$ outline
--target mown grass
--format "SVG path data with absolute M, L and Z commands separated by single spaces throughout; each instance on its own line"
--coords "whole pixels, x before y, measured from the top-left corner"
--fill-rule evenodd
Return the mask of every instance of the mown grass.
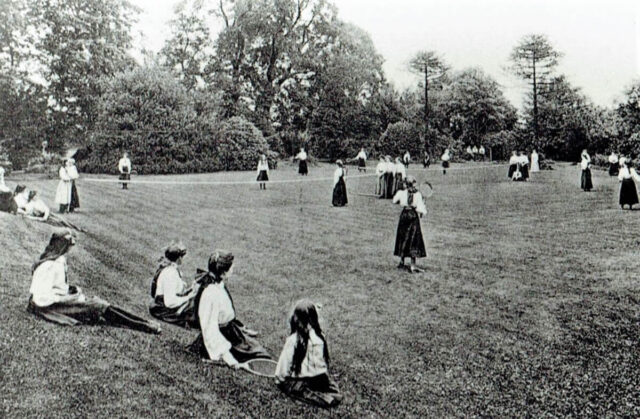
M 428 203 L 429 214 L 423 221 L 428 257 L 421 261 L 426 273 L 413 275 L 398 271 L 392 253 L 399 206 L 351 193 L 347 208 L 331 208 L 331 182 L 271 184 L 265 192 L 252 185 L 132 185 L 128 192 L 115 185 L 79 181 L 82 212 L 68 218 L 87 229 L 70 256 L 70 281 L 93 293 L 146 316 L 149 280 L 163 245 L 179 238 L 190 248 L 182 270 L 190 278 L 215 247 L 230 249 L 236 256 L 235 275 L 230 284 L 240 319 L 261 332 L 260 341 L 277 356 L 288 332 L 287 317 L 292 302 L 304 296 L 323 303 L 323 320 L 332 356 L 332 370 L 346 398 L 342 405 L 328 412 L 293 402 L 280 393 L 270 380 L 206 364 L 182 350 L 196 333 L 166 325 L 160 337 L 107 327 L 61 328 L 26 313 L 31 264 L 43 248 L 52 228 L 0 213 L 0 252 L 2 283 L 0 290 L 0 412 L 6 416 L 163 417 L 203 416 L 228 417 L 344 416 L 349 417 L 516 416 L 640 416 L 638 290 L 640 212 L 620 211 L 616 205 L 618 183 L 601 172 L 594 173 L 595 192 L 583 193 L 579 188 L 579 168 L 567 166 L 535 175 L 529 184 L 507 182 L 504 167 L 449 172 L 445 177 L 437 170 L 425 172 L 413 166 L 408 172 L 433 183 L 436 192 Z M 144 178 L 193 181 L 253 179 L 254 172 Z M 40 190 L 47 202 L 52 202 L 57 181 L 30 177 L 13 178 Z M 349 191 L 372 193 L 373 178 L 348 179 Z M 271 173 L 272 178 L 296 179 L 295 170 L 287 166 Z M 331 166 L 313 167 L 309 177 L 331 176 Z

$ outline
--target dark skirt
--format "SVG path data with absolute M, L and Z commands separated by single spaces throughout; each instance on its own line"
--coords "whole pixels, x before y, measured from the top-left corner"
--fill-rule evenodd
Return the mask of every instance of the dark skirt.
M 173 308 L 169 308 L 164 305 L 164 300 L 162 296 L 156 296 L 155 300 L 149 308 L 149 311 L 152 316 L 162 321 L 178 326 L 186 328 L 199 328 L 199 324 L 195 311 L 195 298 L 190 299 L 180 306 Z
M 131 178 L 129 173 L 121 173 L 119 177 L 119 180 L 123 181 L 127 181 Z
M 72 211 L 75 209 L 80 207 L 80 205 L 78 193 L 76 185 L 75 180 L 72 180 L 71 185 L 71 198 L 69 206 L 69 210 Z
M 447 168 L 449 168 L 450 164 L 449 165 L 449 161 L 442 161 L 442 167 L 446 169 Z
M 320 407 L 325 408 L 337 406 L 342 401 L 343 397 L 336 383 L 326 374 L 322 374 L 314 377 L 292 378 L 286 378 L 284 382 L 278 383 L 278 387 L 286 394 L 294 399 Z
M 426 168 L 430 166 L 430 159 L 426 158 L 423 161 L 423 168 Z
M 403 179 L 401 174 L 397 174 L 395 175 L 394 184 L 394 196 L 397 191 L 405 189 L 404 188 L 404 179 Z
M 307 175 L 308 174 L 308 170 L 307 161 L 305 160 L 300 160 L 299 163 L 299 174 L 303 175 Z
M 72 301 L 61 303 L 57 303 L 44 307 L 40 307 L 34 304 L 31 297 L 28 304 L 28 311 L 49 321 L 62 325 L 73 326 L 82 324 L 93 325 L 100 323 L 106 310 L 111 305 L 107 302 L 97 297 L 88 298 L 84 301 Z
M 509 166 L 508 173 L 508 178 L 511 179 L 513 178 L 513 175 L 517 169 L 517 164 L 512 164 Z
M 589 168 L 582 170 L 581 181 L 581 188 L 585 191 L 589 191 L 594 188 L 593 187 L 591 176 L 591 172 Z
M 528 165 L 524 164 L 520 166 L 522 167 L 521 168 L 522 177 L 525 181 L 526 180 L 529 178 L 529 169 Z
M 361 168 L 366 168 L 366 160 L 363 158 L 359 158 L 358 161 L 358 167 Z
M 14 199 L 14 193 L 10 192 L 0 192 L 0 211 L 7 212 L 15 214 L 17 211 L 17 205 Z
M 240 364 L 249 360 L 261 358 L 266 359 L 272 359 L 272 357 L 264 347 L 256 340 L 246 335 L 242 329 L 242 323 L 234 319 L 226 325 L 220 327 L 220 332 L 232 346 L 230 352 Z M 188 348 L 192 352 L 199 354 L 201 357 L 211 359 L 204 343 L 202 331 L 196 339 Z
M 397 230 L 394 252 L 394 256 L 419 258 L 427 256 L 420 224 L 419 216 L 415 209 L 411 208 L 405 207 L 401 213 Z
M 334 187 L 333 192 L 332 198 L 332 202 L 333 206 L 339 206 L 337 207 L 345 206 L 348 202 L 346 186 L 345 182 L 343 177 L 341 177 Z
M 269 180 L 268 175 L 266 170 L 261 170 L 258 175 L 257 180 L 259 182 L 266 182 Z
M 385 173 L 383 177 L 384 185 L 384 193 L 382 197 L 385 199 L 391 199 L 393 198 L 394 178 L 392 173 L 386 172 Z
M 626 205 L 630 205 L 638 204 L 639 202 L 638 196 L 635 183 L 632 178 L 627 178 L 622 181 L 620 189 L 619 202 L 621 206 Z
M 619 172 L 619 163 L 610 163 L 609 171 L 609 175 L 612 176 L 618 176 Z

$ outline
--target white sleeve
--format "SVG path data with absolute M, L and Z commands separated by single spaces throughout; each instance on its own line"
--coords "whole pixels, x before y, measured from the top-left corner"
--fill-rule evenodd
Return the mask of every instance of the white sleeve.
M 416 211 L 420 214 L 426 215 L 427 211 L 424 202 L 423 198 L 420 192 L 418 192 L 414 194 L 413 198 L 413 202 L 416 207 Z
M 335 170 L 334 173 L 333 185 L 335 186 L 339 181 L 341 173 L 339 168 Z
M 69 175 L 66 170 L 67 169 L 61 168 L 60 168 L 59 172 L 59 176 L 61 180 L 66 181 L 70 181 L 71 179 Z
M 393 198 L 392 203 L 395 204 L 402 204 L 402 200 L 406 191 L 402 190 L 398 190 L 400 191 L 397 191 Z
M 639 176 L 635 169 L 630 169 L 630 173 L 634 180 L 638 182 L 640 182 L 640 174 Z
M 189 296 L 177 296 L 184 291 L 184 284 L 178 272 L 175 268 L 171 267 L 169 268 L 165 268 L 158 277 L 158 289 L 156 293 L 158 295 L 163 295 L 165 305 L 170 308 L 178 307 L 190 298 Z
M 220 308 L 220 303 L 214 289 L 210 286 L 203 291 L 199 304 L 198 315 L 200 321 L 201 329 L 206 349 L 212 360 L 216 361 L 220 360 L 225 353 L 230 350 L 232 346 L 220 332 L 218 319 Z
M 277 364 L 275 374 L 276 380 L 282 382 L 286 377 L 290 376 L 290 371 L 293 359 L 295 349 L 296 339 L 295 335 L 290 335 L 287 339 L 284 345 Z

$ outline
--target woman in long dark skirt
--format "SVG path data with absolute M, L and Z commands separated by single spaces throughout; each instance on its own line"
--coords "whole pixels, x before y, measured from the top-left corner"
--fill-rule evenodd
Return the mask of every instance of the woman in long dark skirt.
M 619 198 L 619 204 L 623 210 L 625 205 L 629 205 L 629 209 L 633 209 L 633 205 L 638 204 L 639 202 L 636 186 L 634 179 L 640 182 L 640 177 L 634 168 L 631 162 L 627 162 L 625 158 L 622 156 L 619 160 L 619 172 L 618 177 L 621 183 Z
M 344 179 L 345 175 L 345 171 L 343 162 L 341 160 L 337 160 L 336 163 L 337 167 L 334 173 L 334 185 L 332 197 L 332 202 L 333 206 L 341 207 L 347 205 L 348 201 L 347 195 L 346 184 Z
M 80 204 L 76 181 L 79 177 L 77 169 L 75 165 L 75 160 L 72 158 L 67 160 L 67 171 L 71 180 L 71 193 L 69 206 L 68 208 L 69 212 L 73 212 L 79 208 Z
M 514 173 L 518 170 L 519 159 L 516 151 L 513 151 L 509 161 L 508 178 L 513 180 Z
M 299 162 L 299 167 L 298 172 L 299 174 L 304 176 L 308 175 L 308 166 L 307 162 L 308 156 L 304 148 L 301 148 L 300 151 L 295 157 Z
M 416 188 L 416 181 L 414 177 L 408 176 L 406 181 L 407 185 L 407 189 L 398 191 L 393 199 L 393 203 L 397 203 L 403 206 L 398 225 L 394 251 L 394 256 L 400 257 L 400 261 L 399 268 L 405 268 L 405 258 L 410 257 L 411 263 L 408 269 L 411 273 L 420 271 L 416 266 L 416 259 L 426 257 L 426 251 L 420 223 L 420 218 L 426 214 L 426 208 L 421 194 Z
M 581 188 L 586 192 L 590 192 L 593 188 L 592 178 L 591 175 L 590 164 L 591 160 L 587 150 L 583 150 L 581 157 L 581 167 L 582 171 L 581 178 Z
M 394 180 L 395 170 L 395 164 L 391 160 L 391 156 L 386 156 L 386 168 L 384 177 L 385 185 L 385 192 L 384 199 L 393 199 L 395 182 Z
M 619 159 L 615 152 L 614 153 L 613 150 L 608 159 L 609 165 L 609 175 L 613 177 L 613 176 L 617 176 L 619 171 Z

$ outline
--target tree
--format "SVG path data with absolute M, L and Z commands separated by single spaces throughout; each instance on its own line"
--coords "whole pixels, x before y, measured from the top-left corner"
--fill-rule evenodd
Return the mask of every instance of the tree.
M 534 34 L 524 36 L 515 47 L 510 55 L 510 61 L 512 62 L 511 71 L 517 76 L 523 79 L 532 87 L 533 113 L 533 127 L 534 137 L 537 141 L 539 135 L 538 112 L 538 99 L 540 87 L 548 83 L 548 80 L 562 55 L 554 49 L 544 35 Z
M 442 59 L 438 57 L 434 51 L 420 51 L 412 58 L 409 64 L 410 70 L 424 77 L 424 95 L 425 99 L 424 108 L 424 142 L 425 151 L 429 150 L 429 100 L 429 84 L 437 81 L 443 77 L 449 69 Z

